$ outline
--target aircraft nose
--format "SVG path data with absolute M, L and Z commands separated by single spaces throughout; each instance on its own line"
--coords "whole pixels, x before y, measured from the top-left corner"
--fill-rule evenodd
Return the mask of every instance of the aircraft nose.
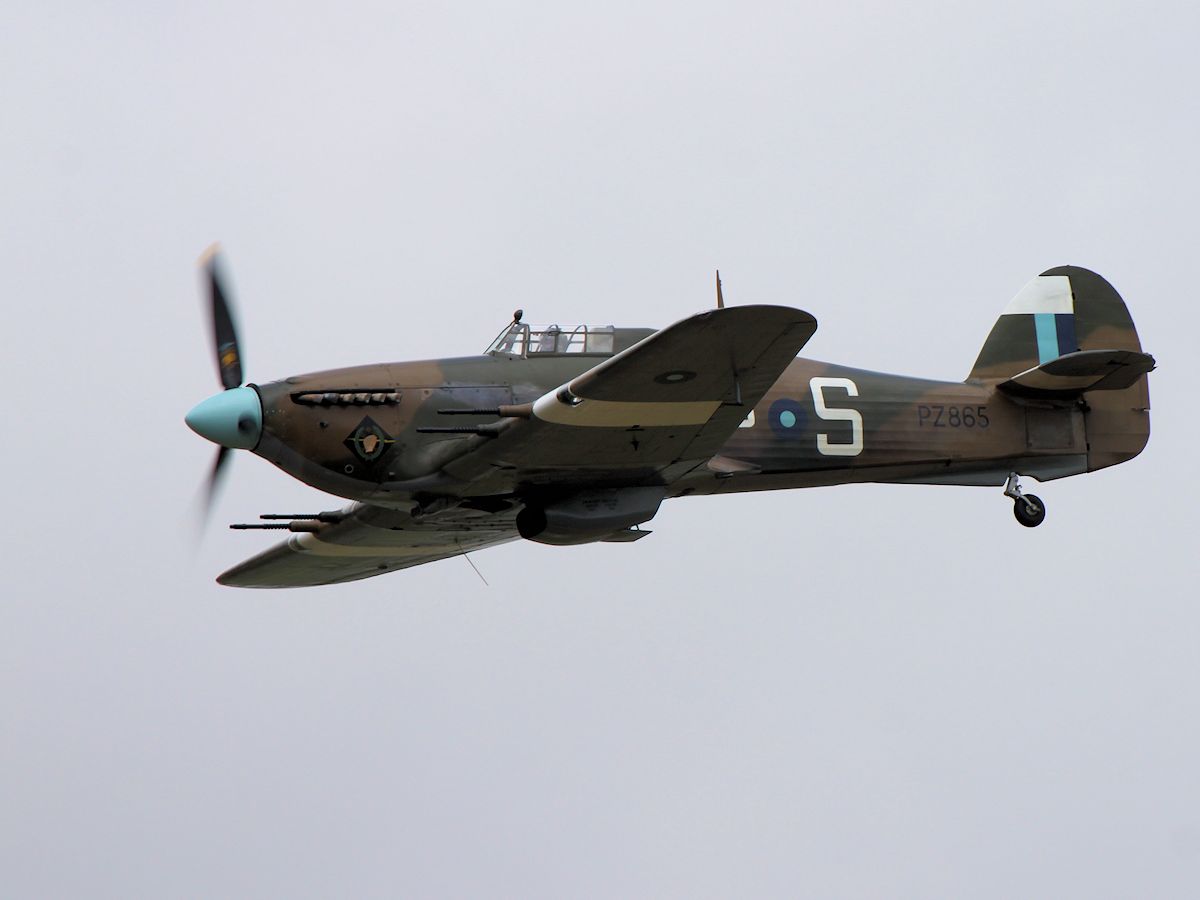
M 233 449 L 253 449 L 259 441 L 262 430 L 262 406 L 258 393 L 251 387 L 237 387 L 212 396 L 196 405 L 185 417 L 186 424 L 199 435 L 219 445 Z

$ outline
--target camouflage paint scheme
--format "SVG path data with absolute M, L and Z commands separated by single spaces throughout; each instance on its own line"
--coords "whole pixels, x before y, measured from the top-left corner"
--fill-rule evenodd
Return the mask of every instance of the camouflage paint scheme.
M 918 380 L 795 357 L 817 326 L 810 314 L 782 307 L 735 307 L 703 313 L 663 330 L 615 328 L 611 354 L 491 352 L 482 356 L 373 365 L 300 375 L 254 387 L 262 401 L 262 434 L 253 452 L 315 488 L 356 502 L 322 521 L 295 520 L 289 539 L 221 575 L 221 584 L 250 587 L 292 587 L 354 580 L 509 541 L 532 529 L 545 526 L 533 539 L 551 543 L 636 540 L 649 533 L 635 527 L 653 516 L 662 499 L 692 495 L 872 482 L 998 486 L 1013 472 L 1046 480 L 1093 471 L 1134 458 L 1150 436 L 1147 373 L 1151 368 L 1122 299 L 1102 277 L 1078 267 L 1060 267 L 1035 278 L 998 320 L 965 382 Z

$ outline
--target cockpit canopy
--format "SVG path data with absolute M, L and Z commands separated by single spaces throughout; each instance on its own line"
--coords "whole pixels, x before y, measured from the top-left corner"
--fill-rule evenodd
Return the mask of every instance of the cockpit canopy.
M 529 357 L 577 355 L 611 356 L 615 351 L 617 330 L 614 326 L 578 325 L 534 325 L 515 321 L 488 348 L 487 353 Z

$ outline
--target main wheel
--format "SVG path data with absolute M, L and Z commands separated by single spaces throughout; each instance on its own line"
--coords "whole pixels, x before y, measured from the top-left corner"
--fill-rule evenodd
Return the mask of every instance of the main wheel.
M 1018 522 L 1023 526 L 1032 528 L 1041 524 L 1046 516 L 1046 507 L 1039 497 L 1030 494 L 1026 494 L 1014 502 L 1014 514 Z

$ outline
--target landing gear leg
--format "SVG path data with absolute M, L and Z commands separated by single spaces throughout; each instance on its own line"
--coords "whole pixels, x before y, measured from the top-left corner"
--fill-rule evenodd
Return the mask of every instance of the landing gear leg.
M 1023 493 L 1019 483 L 1019 475 L 1015 472 L 1011 472 L 1008 477 L 1005 486 L 1004 494 L 1014 500 L 1014 516 L 1020 524 L 1026 527 L 1035 527 L 1041 524 L 1046 516 L 1046 508 L 1042 500 L 1035 495 Z

